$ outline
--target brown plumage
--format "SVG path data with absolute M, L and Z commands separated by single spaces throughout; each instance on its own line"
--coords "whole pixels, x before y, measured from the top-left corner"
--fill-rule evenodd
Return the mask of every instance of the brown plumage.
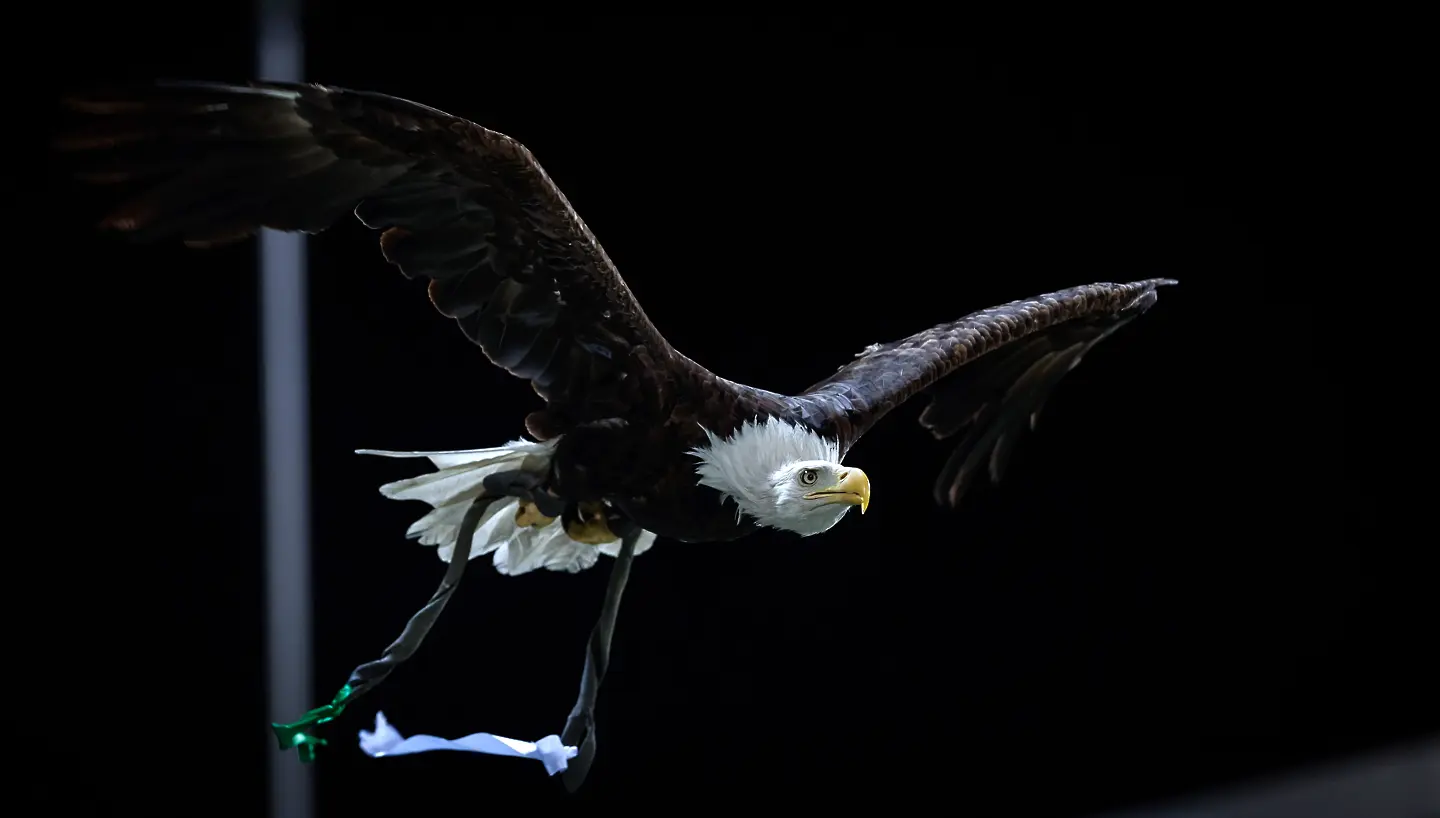
M 430 299 L 497 365 L 531 383 L 546 405 L 524 421 L 535 439 L 559 441 L 544 490 L 570 503 L 602 500 L 630 520 L 657 534 L 684 540 L 731 539 L 754 529 L 755 521 L 718 502 L 715 489 L 697 484 L 693 448 L 707 444 L 702 425 L 724 439 L 754 417 L 796 421 L 837 442 L 842 455 L 888 411 L 923 391 L 932 396 L 920 422 L 938 438 L 961 437 L 934 490 L 938 501 L 954 505 L 983 466 L 997 480 L 1017 437 L 1061 378 L 1093 344 L 1149 308 L 1167 279 L 1092 284 L 984 310 L 868 351 L 798 396 L 786 396 L 723 380 L 674 350 L 652 324 L 597 241 L 527 149 L 511 138 L 428 107 L 383 95 L 309 85 L 254 83 L 246 87 L 180 82 L 70 99 L 86 123 L 57 143 L 81 175 L 100 183 L 137 182 L 142 190 L 107 216 L 101 227 L 142 240 L 179 239 L 201 247 L 236 240 L 263 228 L 312 232 L 323 230 L 349 211 L 379 233 L 381 250 L 407 277 L 428 279 Z
M 1176 283 L 1167 279 L 1152 279 L 1125 284 L 1095 283 L 983 310 L 921 332 L 897 342 L 875 346 L 792 400 L 804 421 L 839 439 L 844 451 L 894 407 L 929 388 L 933 394 L 919 421 L 940 440 L 965 432 L 934 486 L 936 502 L 956 506 L 982 463 L 988 461 L 991 480 L 997 483 L 1022 428 L 1033 426 L 1046 398 L 1064 375 L 1077 365 L 1084 354 L 1104 337 L 1147 310 L 1157 300 L 1156 287 Z

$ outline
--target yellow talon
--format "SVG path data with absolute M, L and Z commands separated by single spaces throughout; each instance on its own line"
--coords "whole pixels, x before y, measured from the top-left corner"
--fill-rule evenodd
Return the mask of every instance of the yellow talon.
M 552 522 L 554 518 L 543 515 L 534 502 L 525 501 L 520 503 L 517 509 L 515 520 L 516 527 L 542 527 Z
M 614 541 L 620 539 L 608 527 L 606 507 L 602 502 L 582 502 L 577 509 L 578 520 L 566 524 L 566 534 L 576 542 L 595 545 Z

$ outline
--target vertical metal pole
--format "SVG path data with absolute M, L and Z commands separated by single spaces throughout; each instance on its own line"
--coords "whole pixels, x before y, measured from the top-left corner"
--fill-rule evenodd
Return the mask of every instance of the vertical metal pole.
M 312 695 L 311 636 L 310 520 L 306 292 L 306 248 L 304 235 L 266 230 L 260 235 L 260 272 L 265 505 L 267 707 L 272 721 L 284 721 L 308 709 Z M 257 11 L 257 56 L 260 79 L 301 82 L 303 71 L 301 0 L 259 0 Z M 269 747 L 269 815 L 273 818 L 310 818 L 313 814 L 313 783 L 310 765 L 301 764 L 292 753 L 281 753 Z

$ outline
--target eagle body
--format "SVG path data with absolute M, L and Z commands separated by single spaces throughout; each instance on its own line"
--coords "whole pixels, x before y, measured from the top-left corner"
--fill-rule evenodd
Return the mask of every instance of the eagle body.
M 566 502 L 600 501 L 612 506 L 637 525 L 662 537 L 684 542 L 731 541 L 759 529 L 753 519 L 737 514 L 733 505 L 726 509 L 722 492 L 699 483 L 694 459 L 686 454 L 709 443 L 701 424 L 670 421 L 654 425 L 632 424 L 618 417 L 614 422 L 590 424 L 567 433 L 558 440 L 550 485 Z
M 833 528 L 851 508 L 869 506 L 869 476 L 844 461 L 865 431 L 912 396 L 928 401 L 919 421 L 936 439 L 953 440 L 952 454 L 932 486 L 937 503 L 953 507 L 982 474 L 998 481 L 1015 446 L 1061 378 L 1097 343 L 1150 308 L 1167 278 L 1088 284 L 982 310 L 893 342 L 871 345 L 808 390 L 788 396 L 725 380 L 676 350 L 656 329 L 595 237 L 527 149 L 511 138 L 455 116 L 395 97 L 310 84 L 165 83 L 72 97 L 66 102 L 79 121 L 56 142 L 79 178 L 130 190 L 100 226 L 142 241 L 174 238 L 202 248 L 244 239 L 262 228 L 315 233 L 351 213 L 378 234 L 382 255 L 408 278 L 426 280 L 428 297 L 493 364 L 528 382 L 543 404 L 523 420 L 528 438 L 493 448 L 443 452 L 365 452 L 395 457 L 427 457 L 436 470 L 381 487 L 389 498 L 424 500 L 432 509 L 408 533 L 451 560 L 465 507 L 482 494 L 504 493 L 477 527 L 468 556 L 492 553 L 500 571 L 579 570 L 614 552 L 623 531 L 644 530 L 638 554 L 659 536 L 686 542 L 727 541 L 769 527 L 809 536 Z

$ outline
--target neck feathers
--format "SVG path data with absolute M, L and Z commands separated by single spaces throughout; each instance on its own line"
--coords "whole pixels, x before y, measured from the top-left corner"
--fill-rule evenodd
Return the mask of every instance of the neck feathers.
M 709 444 L 688 451 L 700 460 L 696 470 L 700 484 L 715 489 L 738 505 L 737 513 L 748 513 L 762 524 L 771 525 L 764 510 L 773 507 L 774 498 L 767 495 L 772 487 L 772 475 L 785 464 L 797 461 L 817 461 L 840 462 L 839 441 L 827 439 L 805 425 L 781 419 L 767 417 L 744 422 L 729 438 L 722 438 L 702 426 Z

